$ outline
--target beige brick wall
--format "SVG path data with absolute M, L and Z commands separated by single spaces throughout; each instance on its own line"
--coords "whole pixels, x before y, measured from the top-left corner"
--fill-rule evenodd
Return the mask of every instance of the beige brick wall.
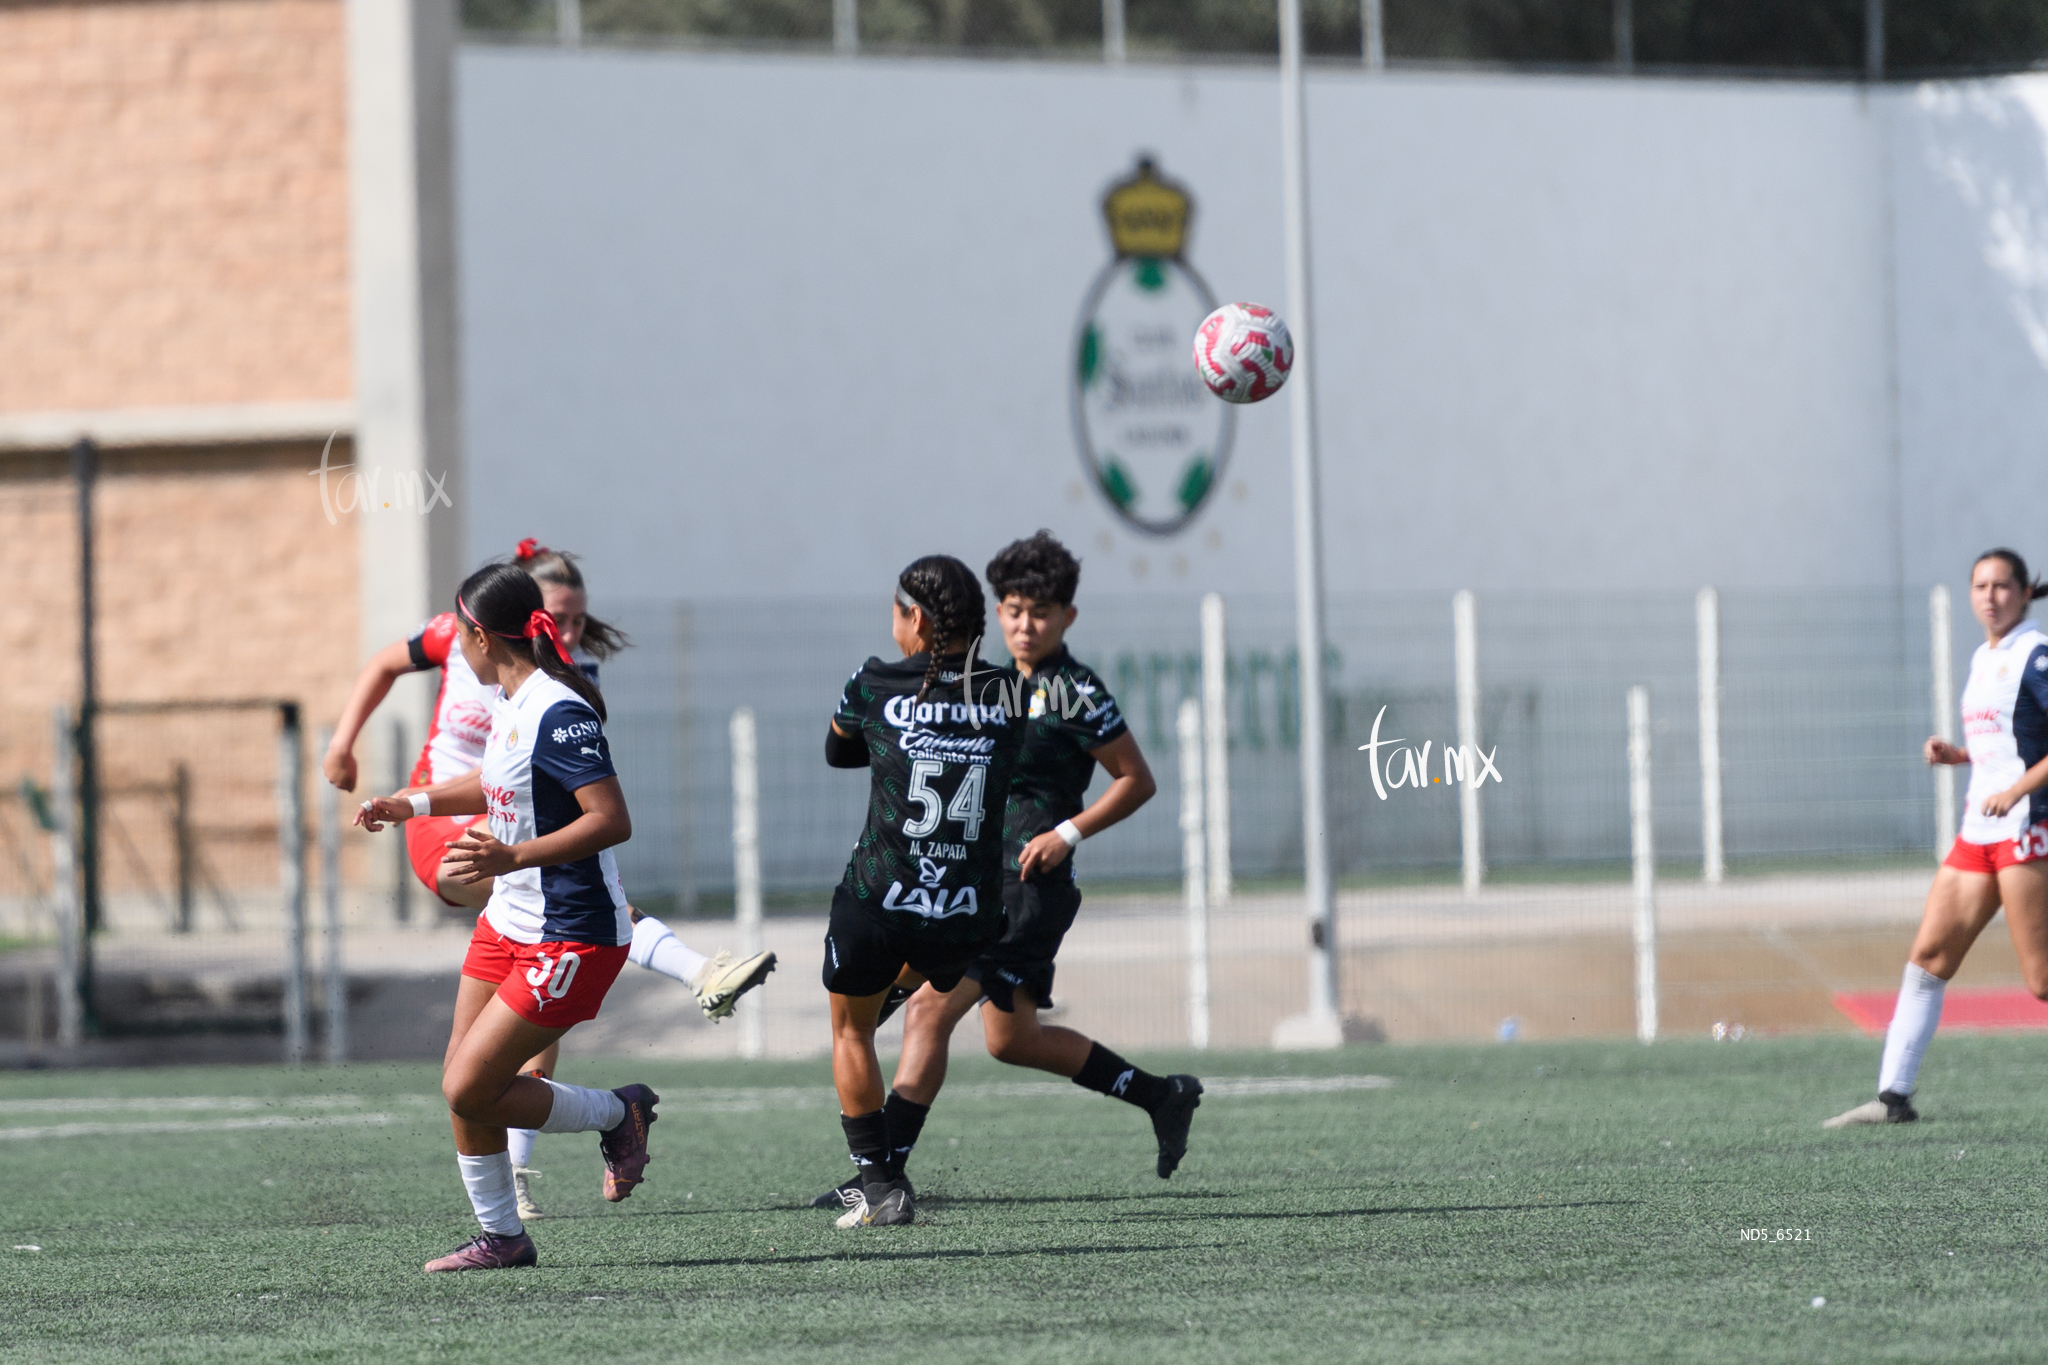
M 110 0 L 56 4 L 0 2 L 0 412 L 342 398 L 351 396 L 344 16 L 342 0 Z
M 319 446 L 107 454 L 96 505 L 99 694 L 103 703 L 263 697 L 301 700 L 309 740 L 314 729 L 335 720 L 358 670 L 358 519 L 343 514 L 330 526 L 308 469 L 318 464 Z M 0 462 L 0 546 L 5 546 L 6 588 L 0 592 L 0 632 L 27 649 L 0 699 L 0 783 L 11 789 L 25 773 L 47 782 L 51 706 L 78 698 L 76 503 L 63 459 L 52 456 Z M 167 884 L 169 857 L 157 800 L 141 789 L 164 784 L 178 761 L 191 766 L 218 875 L 238 885 L 275 879 L 274 713 L 108 717 L 100 728 L 103 776 L 139 854 Z M 110 843 L 105 856 L 111 890 L 137 880 L 127 850 Z M 0 897 L 16 892 L 14 869 L 0 869 Z M 337 464 L 353 458 L 344 441 L 333 452 Z

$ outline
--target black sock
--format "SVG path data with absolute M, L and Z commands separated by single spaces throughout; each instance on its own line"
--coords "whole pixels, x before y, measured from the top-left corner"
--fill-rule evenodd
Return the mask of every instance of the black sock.
M 903 1174 L 904 1167 L 917 1141 L 930 1110 L 930 1106 L 914 1103 L 892 1089 L 887 1097 L 882 1112 L 886 1119 L 889 1151 L 889 1159 L 886 1167 L 888 1178 L 895 1179 Z
M 888 1180 L 886 1170 L 890 1155 L 885 1114 L 879 1110 L 871 1113 L 852 1117 L 842 1115 L 842 1126 L 851 1156 L 866 1186 Z
M 1170 1090 L 1166 1080 L 1136 1067 L 1098 1043 L 1093 1043 L 1087 1059 L 1073 1079 L 1076 1084 L 1109 1096 L 1122 1099 L 1149 1112 L 1165 1099 Z

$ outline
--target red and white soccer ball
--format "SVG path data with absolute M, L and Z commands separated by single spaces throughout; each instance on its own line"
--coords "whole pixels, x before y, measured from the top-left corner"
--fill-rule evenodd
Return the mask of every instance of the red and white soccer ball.
M 1271 396 L 1283 386 L 1293 366 L 1294 347 L 1286 322 L 1270 309 L 1251 303 L 1230 303 L 1216 309 L 1201 324 L 1194 339 L 1193 352 L 1197 369 L 1206 386 L 1218 397 L 1233 403 L 1255 403 Z

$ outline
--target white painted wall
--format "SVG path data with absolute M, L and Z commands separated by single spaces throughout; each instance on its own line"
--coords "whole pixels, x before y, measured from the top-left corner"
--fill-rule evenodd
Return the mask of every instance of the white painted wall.
M 1198 197 L 1191 259 L 1223 297 L 1279 299 L 1278 93 L 1267 71 L 469 48 L 459 56 L 458 154 L 469 546 L 480 556 L 530 533 L 587 553 L 605 593 L 794 596 L 876 588 L 916 554 L 945 548 L 978 563 L 1004 540 L 1046 524 L 1085 552 L 1091 591 L 1285 590 L 1290 581 L 1284 403 L 1248 410 L 1222 493 L 1188 532 L 1166 543 L 1125 532 L 1083 477 L 1068 425 L 1067 378 L 1079 302 L 1109 253 L 1097 199 L 1147 149 Z M 2048 320 L 2048 197 L 2034 82 L 1999 82 L 1959 100 L 1845 86 L 1323 72 L 1312 75 L 1310 121 L 1329 580 L 1332 590 L 1748 586 L 1925 582 L 1982 539 L 2026 539 L 1995 476 L 1958 489 L 1950 467 L 1964 450 L 2037 466 L 2048 390 L 2016 298 Z M 2011 188 L 1970 198 L 1941 149 L 1992 164 Z M 2000 234 L 2011 201 L 2026 249 L 1987 259 Z

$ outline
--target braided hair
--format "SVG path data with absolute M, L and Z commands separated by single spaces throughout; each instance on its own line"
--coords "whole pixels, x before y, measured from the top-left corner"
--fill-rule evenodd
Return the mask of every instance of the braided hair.
M 2016 551 L 2003 547 L 1989 550 L 1978 556 L 1973 565 L 1989 559 L 1999 559 L 2007 565 L 2013 576 L 2028 595 L 2028 601 L 2048 596 L 2048 581 L 2029 579 L 2027 563 Z
M 899 575 L 898 591 L 925 612 L 931 631 L 927 668 L 916 700 L 922 703 L 939 678 L 942 656 L 962 655 L 981 637 L 986 625 L 986 606 L 983 592 L 973 570 L 955 557 L 931 554 L 915 561 Z

